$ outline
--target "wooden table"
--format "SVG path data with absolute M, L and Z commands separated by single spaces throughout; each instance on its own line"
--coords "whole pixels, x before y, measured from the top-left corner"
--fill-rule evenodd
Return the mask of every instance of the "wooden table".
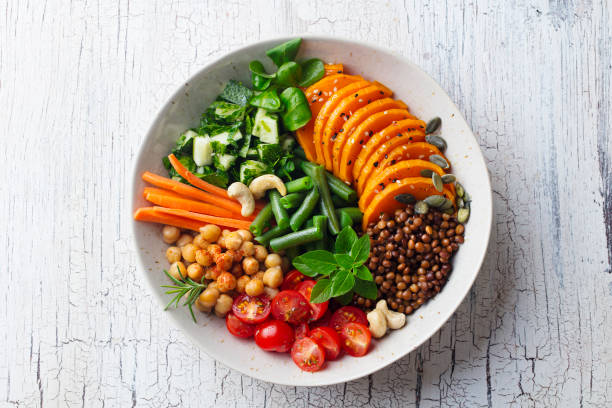
M 612 93 L 612 9 L 606 0 L 578 1 L 272 1 L 37 1 L 0 0 L 0 186 L 1 268 L 4 284 L 0 290 L 0 406 L 281 406 L 286 407 L 363 406 L 600 406 L 612 405 Z M 424 345 L 399 362 L 371 376 L 341 385 L 311 389 L 276 386 L 245 377 L 210 359 L 167 322 L 135 270 L 135 254 L 131 247 L 128 180 L 135 154 L 154 115 L 175 88 L 206 63 L 243 44 L 263 38 L 306 32 L 367 40 L 404 54 L 434 77 L 458 104 L 477 136 L 488 163 L 494 190 L 494 224 L 489 253 L 474 288 L 450 321 Z

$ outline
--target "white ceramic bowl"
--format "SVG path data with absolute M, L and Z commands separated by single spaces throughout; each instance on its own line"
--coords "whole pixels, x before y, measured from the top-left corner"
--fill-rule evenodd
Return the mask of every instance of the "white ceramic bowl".
M 241 340 L 229 334 L 222 319 L 197 313 L 198 324 L 193 323 L 187 310 L 183 308 L 166 312 L 172 323 L 183 330 L 206 353 L 220 362 L 247 375 L 269 382 L 298 386 L 326 385 L 348 381 L 370 374 L 407 355 L 434 334 L 454 312 L 470 289 L 477 275 L 487 248 L 492 220 L 492 196 L 488 172 L 476 139 L 458 109 L 436 82 L 420 69 L 406 59 L 374 46 L 318 36 L 306 36 L 301 46 L 299 57 L 317 57 L 327 62 L 343 63 L 347 72 L 384 83 L 395 92 L 395 97 L 406 102 L 412 113 L 426 121 L 435 116 L 442 117 L 441 135 L 448 141 L 447 157 L 451 160 L 454 173 L 472 196 L 471 218 L 466 227 L 465 242 L 454 259 L 454 269 L 443 291 L 408 318 L 406 326 L 373 343 L 373 348 L 365 357 L 357 358 L 346 356 L 329 364 L 321 371 L 314 373 L 301 372 L 288 354 L 268 353 L 258 348 L 252 340 Z M 180 133 L 186 129 L 197 125 L 201 114 L 220 92 L 228 79 L 238 79 L 250 85 L 248 63 L 255 58 L 267 62 L 266 50 L 291 38 L 278 38 L 243 47 L 211 63 L 185 82 L 164 106 L 156 117 L 138 153 L 133 172 L 132 209 L 147 205 L 141 195 L 145 185 L 139 176 L 146 170 L 166 175 L 161 160 L 170 150 Z M 161 270 L 168 265 L 164 255 L 166 247 L 160 236 L 161 225 L 133 222 L 133 231 L 140 269 L 161 309 L 169 299 L 160 285 L 169 283 Z

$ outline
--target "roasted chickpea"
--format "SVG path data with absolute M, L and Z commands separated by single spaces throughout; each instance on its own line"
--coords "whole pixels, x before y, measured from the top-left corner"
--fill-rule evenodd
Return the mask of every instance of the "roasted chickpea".
M 240 235 L 236 232 L 232 232 L 225 236 L 225 244 L 228 249 L 233 250 L 238 250 L 242 244 L 243 241 Z
M 267 250 L 264 246 L 260 245 L 255 245 L 255 259 L 257 259 L 257 261 L 264 262 L 268 254 Z
M 179 248 L 175 246 L 170 246 L 166 251 L 166 255 L 168 262 L 172 264 L 172 263 L 177 262 L 181 260 L 182 254 L 180 248 Z
M 280 255 L 276 254 L 277 253 L 273 253 L 266 256 L 265 260 L 265 264 L 266 268 L 270 268 L 278 266 L 280 266 L 282 261 Z
M 276 288 L 280 286 L 283 280 L 283 274 L 280 266 L 275 266 L 267 269 L 263 275 L 263 283 L 267 286 L 274 288 Z
M 258 272 L 259 268 L 259 264 L 257 260 L 255 258 L 251 257 L 247 257 L 242 260 L 242 267 L 244 272 L 248 275 L 252 275 Z
M 242 260 L 243 256 L 241 252 L 239 251 L 233 250 L 229 250 L 225 252 L 229 254 L 232 256 L 233 262 L 238 263 Z
M 196 251 L 195 257 L 195 261 L 200 265 L 205 267 L 206 266 L 210 266 L 213 262 L 212 256 L 210 254 L 206 249 L 200 249 Z
M 264 291 L 264 283 L 259 279 L 252 279 L 246 284 L 245 289 L 245 291 L 247 295 L 252 296 L 257 296 L 261 295 Z
M 167 225 L 163 227 L 162 232 L 162 237 L 164 241 L 168 244 L 170 244 L 174 243 L 179 239 L 180 235 L 180 229 L 174 226 L 171 226 Z
M 200 232 L 202 236 L 207 242 L 212 243 L 216 242 L 220 235 L 221 231 L 220 227 L 216 226 L 218 225 L 209 224 L 202 227 L 200 228 Z
M 199 234 L 195 236 L 192 243 L 198 247 L 200 248 L 204 248 L 208 246 L 208 242 L 206 241 L 202 235 L 203 234 Z
M 224 317 L 231 309 L 233 301 L 232 297 L 226 294 L 221 294 L 217 300 L 216 304 L 215 305 L 215 314 L 219 317 Z
M 220 294 L 216 288 L 211 288 L 210 285 L 198 296 L 198 302 L 203 306 L 211 308 L 214 307 Z
M 236 284 L 236 288 L 235 288 L 238 293 L 245 293 L 245 289 L 246 285 L 250 282 L 250 277 L 247 275 L 242 275 L 237 279 Z
M 214 245 L 209 245 L 207 249 L 208 253 L 211 255 L 212 259 L 212 260 L 216 262 L 217 257 L 222 253 L 222 250 L 220 246 L 216 244 L 212 244 Z
M 221 270 L 226 271 L 230 270 L 233 264 L 233 256 L 229 253 L 226 252 L 219 255 L 216 260 L 216 264 Z
M 197 309 L 201 312 L 206 313 L 207 313 L 211 312 L 212 308 L 213 307 L 208 307 L 203 305 L 198 301 L 200 300 L 196 300 L 195 304 Z
M 212 280 L 216 280 L 218 277 L 223 271 L 219 268 L 216 266 L 212 266 L 208 268 L 207 267 L 205 274 L 205 279 Z
M 207 289 L 214 289 L 218 291 L 217 286 L 217 285 L 216 281 L 213 281 L 209 283 L 208 282 Z
M 243 256 L 253 256 L 255 252 L 255 250 L 253 242 L 247 241 L 243 241 L 243 242 L 239 250 L 239 252 L 241 252 Z
M 271 299 L 273 299 L 279 292 L 279 290 L 275 288 L 272 288 L 267 286 L 265 287 L 264 288 L 264 293 Z
M 197 263 L 191 263 L 187 268 L 187 274 L 189 278 L 196 282 L 200 282 L 204 274 L 204 271 L 202 266 Z
M 226 244 L 225 237 L 222 236 L 218 238 L 217 243 L 221 248 L 226 248 Z
M 253 279 L 258 279 L 263 281 L 263 277 L 265 272 L 263 271 L 258 271 L 254 276 L 253 274 Z
M 231 231 L 227 229 L 223 229 L 225 230 L 222 230 L 221 235 L 222 237 L 226 237 Z
M 182 280 L 187 277 L 187 273 L 186 268 L 183 262 L 177 261 L 179 262 L 174 262 L 170 267 L 168 273 L 174 278 L 178 280 Z
M 244 272 L 243 272 L 241 263 L 234 263 L 230 271 L 235 277 L 239 277 L 244 275 Z
M 198 249 L 194 244 L 190 243 L 188 244 L 187 244 L 181 248 L 183 258 L 188 262 L 195 262 L 195 258 L 197 249 Z
M 235 231 L 235 232 L 239 234 L 243 241 L 252 241 L 253 237 L 252 233 L 249 230 L 242 229 Z
M 176 242 L 176 246 L 181 247 L 182 247 L 192 242 L 193 241 L 193 237 L 189 234 L 182 234 L 178 239 Z
M 222 272 L 217 279 L 217 286 L 220 292 L 228 292 L 232 290 L 236 287 L 236 278 L 231 273 L 227 272 Z

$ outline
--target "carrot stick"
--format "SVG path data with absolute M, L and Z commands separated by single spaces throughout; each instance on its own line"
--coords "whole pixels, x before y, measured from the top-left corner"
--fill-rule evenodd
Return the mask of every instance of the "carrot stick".
M 145 198 L 147 200 L 159 206 L 169 208 L 180 209 L 205 214 L 222 217 L 232 218 L 236 218 L 234 213 L 228 210 L 211 204 L 179 197 L 174 197 L 169 195 L 157 193 L 148 193 Z
M 182 197 L 182 196 L 170 190 L 152 187 L 146 187 L 143 191 L 143 197 L 146 199 L 147 194 L 164 194 L 169 196 L 178 197 Z
M 179 228 L 197 231 L 203 226 L 207 224 L 206 223 L 169 214 L 165 214 L 155 211 L 154 207 L 144 207 L 136 210 L 134 214 L 134 219 L 140 221 L 157 223 L 175 226 Z
M 173 154 L 169 154 L 168 158 L 174 169 L 185 179 L 191 184 L 196 187 L 215 195 L 232 200 L 228 195 L 226 190 L 222 188 L 218 187 L 199 178 L 189 171 Z
M 180 182 L 161 176 L 149 172 L 145 172 L 141 175 L 143 180 L 158 187 L 173 191 L 174 192 L 183 196 L 196 199 L 213 204 L 218 205 L 237 214 L 241 214 L 241 205 L 237 202 L 232 200 L 217 196 Z
M 207 223 L 240 229 L 249 229 L 251 222 L 247 221 L 229 218 L 219 217 L 196 213 L 179 209 L 173 209 L 161 207 L 154 207 L 155 211 L 165 214 L 173 215 Z

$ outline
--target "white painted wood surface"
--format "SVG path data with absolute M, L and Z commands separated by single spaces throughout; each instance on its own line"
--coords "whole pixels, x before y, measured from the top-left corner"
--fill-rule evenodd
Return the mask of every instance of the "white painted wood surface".
M 593 406 L 612 405 L 612 119 L 612 8 L 606 0 L 482 1 L 205 1 L 122 0 L 118 1 L 0 0 L 0 184 L 1 272 L 5 283 L 0 290 L 0 405 L 37 406 L 361 406 Z M 242 44 L 262 38 L 301 32 L 331 34 L 378 43 L 409 57 L 439 81 L 457 103 L 479 139 L 488 163 L 494 188 L 495 220 L 489 254 L 472 292 L 445 327 L 417 351 L 379 373 L 342 385 L 312 389 L 273 386 L 233 372 L 198 351 L 181 333 L 169 326 L 137 277 L 131 244 L 128 181 L 134 155 L 154 114 L 175 88 L 205 63 Z

